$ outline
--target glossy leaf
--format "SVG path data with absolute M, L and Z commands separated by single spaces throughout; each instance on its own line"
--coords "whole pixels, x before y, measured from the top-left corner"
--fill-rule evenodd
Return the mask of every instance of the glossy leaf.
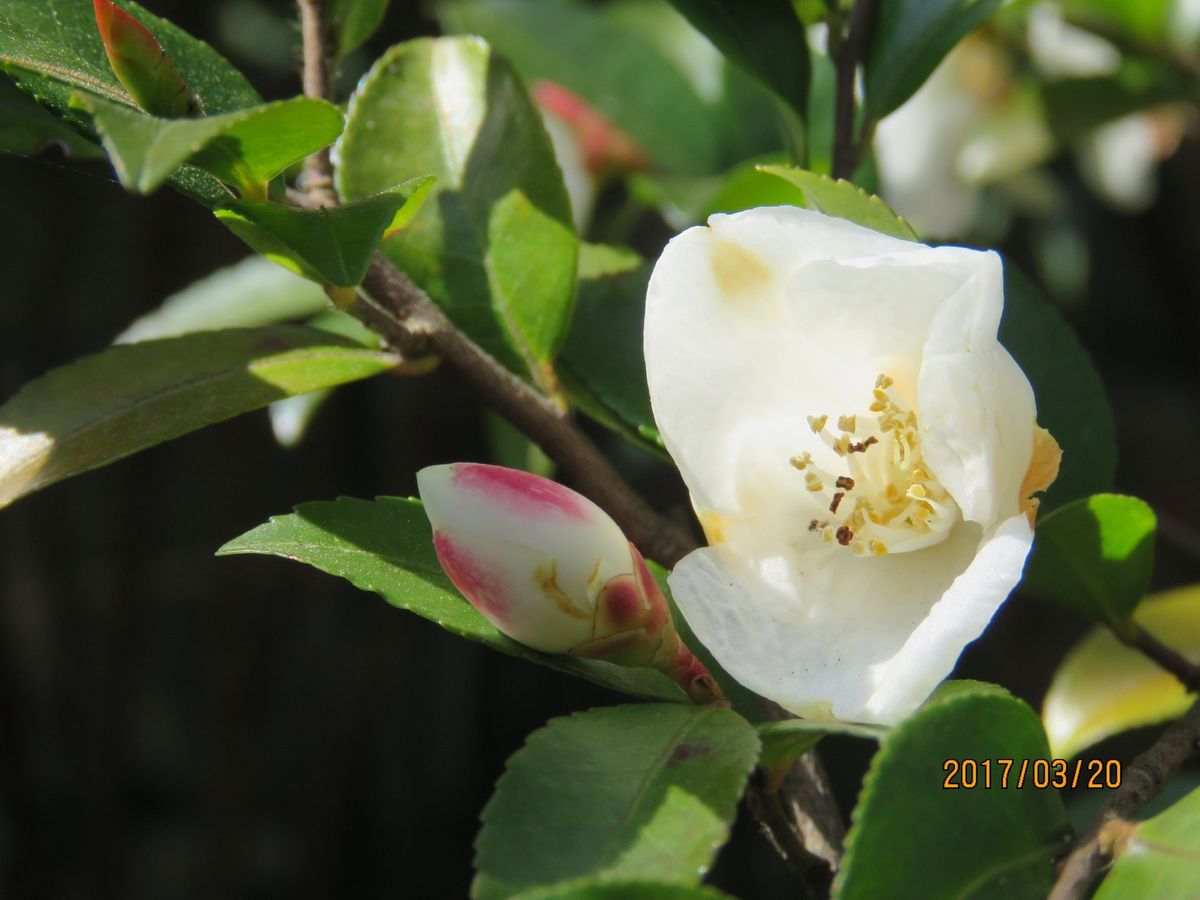
M 240 190 L 243 196 L 266 200 L 268 182 L 290 165 L 333 143 L 342 131 L 342 112 L 327 102 L 302 97 L 257 106 L 220 115 L 189 119 L 159 119 L 99 97 L 79 94 L 74 102 L 92 114 L 93 122 L 122 184 L 129 190 L 148 195 L 159 187 L 187 161 Z
M 338 36 L 338 54 L 344 55 L 354 50 L 368 40 L 375 32 L 382 22 L 391 0 L 333 0 L 329 5 L 329 16 Z
M 1197 873 L 1200 869 L 1200 790 L 1193 791 L 1160 814 L 1137 825 L 1130 834 L 1119 841 L 1115 861 L 1094 896 L 1096 900 L 1142 900 L 1149 897 L 1158 900 L 1185 900 L 1196 896 Z
M 65 155 L 76 158 L 103 158 L 102 150 L 78 131 L 49 112 L 30 96 L 21 91 L 9 78 L 0 74 L 0 152 L 24 156 L 34 156 L 50 148 L 57 148 Z
M 863 86 L 867 111 L 876 121 L 897 108 L 916 92 L 958 42 L 984 23 L 1001 5 L 1002 0 L 890 0 L 877 5 L 865 60 Z
M 642 346 L 645 297 L 651 266 L 633 251 L 622 248 L 586 244 L 581 246 L 579 290 L 571 330 L 559 356 L 558 369 L 571 399 L 584 412 L 654 453 L 662 452 L 650 405 Z
M 199 331 L 265 325 L 308 318 L 328 309 L 329 301 L 324 292 L 310 281 L 284 269 L 262 257 L 254 256 L 219 270 L 167 298 L 160 307 L 136 320 L 115 339 L 114 343 L 133 343 Z
M 888 729 L 882 726 L 803 719 L 789 719 L 758 723 L 757 728 L 762 745 L 761 764 L 768 767 L 797 759 L 815 746 L 826 735 L 839 734 L 879 741 L 887 735 Z
M 649 880 L 695 886 L 725 839 L 759 748 L 753 727 L 725 708 L 649 704 L 596 709 L 555 720 L 533 734 L 511 760 L 483 814 L 483 828 L 476 842 L 474 897 L 483 900 L 523 896 L 525 891 L 589 876 L 612 880 Z
M 1028 563 L 1023 584 L 1026 590 L 1066 607 L 1087 618 L 1119 626 L 1129 618 L 1146 592 L 1153 571 L 1156 518 L 1151 508 L 1138 498 L 1109 494 L 1098 494 L 1062 507 L 1038 521 L 1034 549 Z
M 477 38 L 420 39 L 396 46 L 378 61 L 352 98 L 346 132 L 339 146 L 337 178 L 343 198 L 361 199 L 407 177 L 432 173 L 438 177 L 427 211 L 411 227 L 386 244 L 383 251 L 438 302 L 456 323 L 488 350 L 514 367 L 526 369 L 543 388 L 553 389 L 551 362 L 569 326 L 575 288 L 577 249 L 569 200 L 542 121 L 513 70 Z
M 93 9 L 85 0 L 0 0 L 0 66 L 47 106 L 77 123 L 83 120 L 69 109 L 70 98 L 80 90 L 111 101 L 131 103 L 131 98 L 113 73 L 96 25 Z M 206 114 L 213 115 L 251 106 L 263 102 L 255 90 L 235 68 L 209 46 L 133 3 L 122 3 L 122 7 L 130 11 L 150 31 L 196 94 Z
M 19 86 L 71 124 L 91 134 L 90 116 L 69 106 L 73 97 L 81 91 L 113 102 L 134 103 L 112 71 L 96 26 L 93 7 L 84 0 L 0 0 L 0 69 L 12 76 Z M 263 101 L 244 76 L 211 47 L 133 3 L 122 3 L 154 36 L 198 98 L 206 115 L 215 115 L 259 104 Z M 212 206 L 228 195 L 214 178 L 194 169 L 183 169 L 171 182 L 198 202 Z
M 375 375 L 397 364 L 396 358 L 311 329 L 293 326 L 205 333 L 133 345 L 121 345 L 75 361 L 30 383 L 0 408 L 0 506 L 46 486 L 219 421 L 264 406 L 277 399 Z
M 1033 385 L 1039 423 L 1053 434 L 1064 454 L 1058 478 L 1043 496 L 1039 514 L 1044 515 L 1066 502 L 1111 489 L 1116 467 L 1116 428 L 1104 387 L 1088 353 L 1063 317 L 1012 264 L 1005 264 L 1005 305 L 999 332 L 1000 341 L 1013 356 Z
M 201 114 L 200 102 L 169 56 L 150 31 L 135 18 L 110 0 L 94 0 L 95 19 L 109 61 L 114 73 L 139 106 L 152 115 L 173 119 Z
M 916 232 L 880 198 L 864 191 L 851 182 L 792 167 L 768 165 L 759 167 L 760 171 L 784 179 L 802 191 L 808 207 L 836 217 L 843 218 L 877 231 L 907 240 L 917 240 Z
M 658 670 L 620 667 L 606 662 L 538 653 L 505 637 L 463 598 L 442 571 L 434 551 L 431 528 L 419 501 L 384 497 L 373 502 L 346 498 L 335 501 L 301 504 L 292 515 L 273 517 L 269 522 L 224 545 L 219 555 L 248 554 L 273 555 L 302 562 L 347 580 L 360 589 L 377 593 L 393 606 L 415 613 L 454 634 L 505 653 L 581 677 L 620 692 L 647 699 L 687 702 L 685 693 Z
M 809 49 L 805 30 L 789 0 L 740 0 L 735 6 L 720 0 L 671 0 L 672 4 L 700 31 L 708 37 L 723 53 L 774 91 L 803 115 L 807 112 L 810 71 Z
M 322 284 L 348 288 L 356 287 L 365 276 L 372 257 L 383 239 L 409 226 L 433 187 L 433 178 L 418 177 L 367 199 L 327 209 L 307 209 L 279 204 L 250 201 L 230 201 L 213 211 L 217 218 L 256 251 L 291 271 Z
M 846 852 L 834 886 L 834 896 L 846 900 L 885 897 L 919 897 L 929 900 L 968 897 L 1044 898 L 1053 882 L 1055 856 L 1061 851 L 1068 824 L 1058 791 L 1034 788 L 1028 770 L 1023 787 L 1016 787 L 1022 760 L 1049 757 L 1046 739 L 1036 715 L 1028 706 L 997 687 L 965 684 L 933 699 L 889 733 L 866 775 L 846 843 Z M 1005 787 L 1001 786 L 999 765 L 991 769 L 991 787 L 943 789 L 946 759 L 978 761 L 977 779 L 983 779 L 982 760 L 1013 760 Z
M 1042 715 L 1054 757 L 1070 758 L 1107 737 L 1131 729 L 1162 723 L 1184 714 L 1194 700 L 1180 682 L 1140 652 L 1121 644 L 1107 627 L 1096 627 L 1068 653 L 1057 670 L 1044 699 Z M 1192 586 L 1149 596 L 1139 605 L 1132 619 L 1155 637 L 1193 662 L 1200 664 L 1200 587 Z
M 721 53 L 665 2 L 626 2 L 597 5 L 571 0 L 450 0 L 437 5 L 439 19 L 447 31 L 482 35 L 530 81 L 545 80 L 568 88 L 628 134 L 656 169 L 696 175 L 718 172 L 748 157 L 784 149 L 776 107 L 769 93 L 749 77 L 727 63 Z

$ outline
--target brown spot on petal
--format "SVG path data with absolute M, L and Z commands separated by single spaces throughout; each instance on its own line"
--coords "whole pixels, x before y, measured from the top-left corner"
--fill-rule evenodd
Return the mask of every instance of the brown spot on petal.
M 717 238 L 714 234 L 711 243 L 711 262 L 713 273 L 720 288 L 726 296 L 737 299 L 744 297 L 752 292 L 760 291 L 772 281 L 773 275 L 767 263 L 755 253 L 739 244 Z
M 556 562 L 552 561 L 547 565 L 539 566 L 535 571 L 534 576 L 544 595 L 553 602 L 558 609 L 569 617 L 586 620 L 592 618 L 593 614 L 591 610 L 580 608 L 568 594 L 561 589 L 557 582 L 557 569 Z
M 1020 510 L 1026 514 L 1031 527 L 1035 525 L 1040 500 L 1032 495 L 1045 491 L 1054 481 L 1058 475 L 1062 457 L 1061 449 L 1051 434 L 1035 422 L 1034 429 L 1034 446 L 1030 464 L 1019 490 Z

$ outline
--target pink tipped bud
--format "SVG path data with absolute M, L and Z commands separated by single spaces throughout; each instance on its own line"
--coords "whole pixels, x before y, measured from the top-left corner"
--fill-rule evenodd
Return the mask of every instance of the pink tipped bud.
M 188 84 L 179 73 L 157 40 L 145 26 L 110 0 L 94 0 L 94 10 L 98 28 L 113 72 L 139 105 L 153 115 L 168 118 L 187 117 L 199 113 L 199 103 Z
M 606 116 L 570 90 L 552 82 L 540 81 L 533 85 L 533 97 L 539 106 L 563 120 L 574 133 L 583 151 L 586 166 L 589 172 L 596 174 L 611 168 L 626 169 L 648 169 L 648 160 L 638 145 Z
M 459 590 L 496 627 L 511 638 L 545 653 L 568 653 L 624 665 L 657 667 L 681 685 L 697 703 L 720 699 L 719 690 L 706 669 L 683 644 L 674 628 L 667 601 L 641 556 L 609 516 L 588 499 L 548 479 L 520 471 L 495 466 L 461 463 L 424 468 L 417 475 L 420 494 L 434 529 L 434 543 L 442 567 Z

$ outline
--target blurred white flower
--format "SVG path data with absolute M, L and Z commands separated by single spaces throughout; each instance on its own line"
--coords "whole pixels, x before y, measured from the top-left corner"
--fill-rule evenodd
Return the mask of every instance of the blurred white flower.
M 1046 487 L 1057 471 L 1057 445 L 1036 423 L 1031 385 L 996 337 L 1003 302 L 1001 263 L 996 254 L 906 242 L 810 211 L 778 206 L 719 216 L 674 238 L 656 264 L 647 296 L 645 347 L 649 385 L 657 422 L 712 545 L 679 562 L 669 580 L 677 603 L 695 632 L 736 680 L 801 716 L 892 724 L 913 710 L 951 670 L 964 646 L 979 635 L 1019 579 L 1032 539 L 1033 493 Z

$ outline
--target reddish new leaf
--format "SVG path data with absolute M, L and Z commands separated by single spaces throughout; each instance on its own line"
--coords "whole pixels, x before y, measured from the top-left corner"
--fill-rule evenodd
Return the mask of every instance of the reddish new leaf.
M 166 118 L 177 118 L 195 115 L 201 112 L 198 100 L 156 39 L 145 26 L 110 0 L 93 0 L 97 24 L 113 72 L 139 105 L 153 115 Z

